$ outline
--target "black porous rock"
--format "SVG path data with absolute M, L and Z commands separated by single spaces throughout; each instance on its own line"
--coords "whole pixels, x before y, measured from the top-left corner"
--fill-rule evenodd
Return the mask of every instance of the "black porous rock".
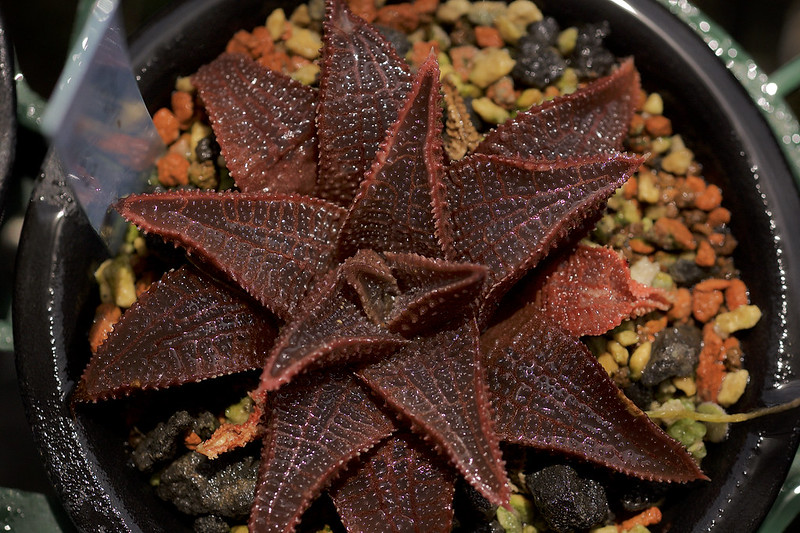
M 702 332 L 695 326 L 688 324 L 682 324 L 671 328 L 667 328 L 657 333 L 653 342 L 649 361 L 643 370 L 640 381 L 643 385 L 650 386 L 656 385 L 665 379 L 677 376 L 690 376 L 697 365 L 702 342 Z
M 609 512 L 609 508 L 605 490 L 601 484 L 594 480 L 581 477 L 571 466 L 559 464 L 547 467 L 526 476 L 526 483 L 533 497 L 534 504 L 543 518 L 553 530 L 559 533 L 566 533 L 590 528 L 603 521 Z
M 168 466 L 161 474 L 156 491 L 159 497 L 173 503 L 181 512 L 192 515 L 209 514 L 240 519 L 248 516 L 254 497 L 258 466 L 257 457 L 230 454 L 211 460 L 196 452 L 191 452 L 181 457 Z
M 193 524 L 193 529 L 195 533 L 230 533 L 230 527 L 226 521 L 222 518 L 214 515 L 207 515 L 196 518 Z
M 193 417 L 186 411 L 177 411 L 166 422 L 162 422 L 144 436 L 132 453 L 133 462 L 140 471 L 149 471 L 160 463 L 174 459 L 178 454 L 186 435 L 191 431 L 195 431 L 201 438 L 206 439 L 211 435 L 218 425 L 215 417 L 210 412 L 205 412 L 197 417 Z
M 610 34 L 610 27 L 608 22 L 604 21 L 596 24 L 586 24 L 579 28 L 575 48 L 571 56 L 571 64 L 579 77 L 599 77 L 607 74 L 616 61 L 615 56 L 604 47 L 603 40 Z

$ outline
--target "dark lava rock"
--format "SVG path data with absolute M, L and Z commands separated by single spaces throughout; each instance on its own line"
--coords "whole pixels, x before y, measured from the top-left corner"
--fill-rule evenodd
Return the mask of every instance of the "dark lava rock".
M 545 17 L 539 21 L 535 22 L 528 25 L 526 34 L 519 39 L 518 46 L 523 47 L 528 43 L 543 45 L 554 45 L 560 32 L 560 27 L 556 19 L 552 17 Z
M 690 376 L 698 362 L 702 341 L 702 331 L 696 327 L 688 324 L 665 329 L 656 334 L 652 347 L 649 361 L 643 370 L 640 381 L 643 385 L 652 386 L 656 385 L 665 379 L 675 376 Z
M 579 77 L 598 77 L 607 75 L 616 61 L 616 57 L 604 47 L 603 42 L 610 32 L 610 27 L 607 21 L 596 24 L 587 24 L 579 28 L 575 48 L 570 59 L 572 65 Z
M 680 286 L 689 287 L 708 277 L 707 271 L 696 264 L 694 260 L 684 259 L 679 259 L 668 268 L 668 272 L 676 284 Z
M 134 450 L 132 454 L 134 463 L 140 471 L 150 471 L 156 464 L 174 459 L 182 447 L 184 437 L 191 431 L 195 431 L 201 438 L 206 439 L 211 435 L 218 425 L 215 417 L 209 412 L 202 413 L 198 418 L 193 417 L 186 411 L 177 411 L 165 422 L 159 423 L 152 431 L 148 432 Z
M 212 515 L 197 517 L 193 524 L 193 529 L 195 533 L 230 533 L 230 527 L 224 519 L 220 517 Z
M 669 485 L 662 483 L 656 483 L 631 479 L 627 479 L 624 484 L 624 489 L 619 498 L 619 502 L 624 510 L 630 512 L 640 512 L 658 503 L 667 493 L 669 489 Z
M 195 149 L 195 154 L 197 158 L 197 161 L 201 163 L 210 160 L 215 162 L 222 150 L 216 140 L 215 136 L 211 134 L 199 140 Z
M 401 57 L 404 57 L 411 48 L 411 44 L 406 34 L 399 30 L 388 26 L 378 24 L 376 27 L 383 36 L 390 42 Z
M 638 407 L 643 410 L 649 409 L 652 402 L 655 398 L 655 395 L 653 387 L 645 386 L 638 381 L 632 383 L 623 389 L 624 394 Z
M 610 511 L 604 487 L 595 480 L 583 478 L 572 467 L 565 465 L 554 465 L 530 474 L 526 476 L 526 483 L 533 497 L 534 503 L 542 517 L 554 531 L 565 533 L 589 528 L 603 521 Z
M 536 44 L 531 44 L 521 49 L 511 73 L 512 78 L 518 83 L 527 87 L 544 88 L 561 77 L 567 64 L 558 51 L 552 46 Z
M 168 466 L 161 474 L 156 492 L 162 499 L 172 502 L 181 512 L 192 515 L 205 514 L 214 514 L 222 517 L 241 518 L 248 516 L 254 498 L 259 458 L 234 454 L 228 454 L 212 461 L 199 453 L 191 452 L 181 457 Z
M 474 531 L 473 527 L 482 526 L 488 526 L 489 522 L 495 518 L 497 507 L 491 503 L 484 497 L 473 487 L 462 479 L 459 479 L 456 484 L 456 491 L 455 500 L 460 503 L 457 508 L 459 522 L 463 525 L 470 525 L 469 531 Z

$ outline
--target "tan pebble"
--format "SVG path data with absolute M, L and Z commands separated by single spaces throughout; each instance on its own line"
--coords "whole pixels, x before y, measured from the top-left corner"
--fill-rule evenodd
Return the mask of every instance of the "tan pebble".
M 479 51 L 474 60 L 474 65 L 472 70 L 469 75 L 469 80 L 477 86 L 483 88 L 487 87 L 504 76 L 510 73 L 514 66 L 515 62 L 511 57 L 509 51 L 504 48 L 487 48 Z
M 663 112 L 663 101 L 661 95 L 658 93 L 651 93 L 647 98 L 643 106 L 642 111 L 648 113 L 652 115 L 661 115 Z
M 286 16 L 284 11 L 282 8 L 278 8 L 270 13 L 266 20 L 266 26 L 272 39 L 275 41 L 279 40 L 285 31 Z
M 306 28 L 295 27 L 292 32 L 291 36 L 286 42 L 286 46 L 290 51 L 310 60 L 316 59 L 319 56 L 322 43 L 320 36 L 316 33 Z

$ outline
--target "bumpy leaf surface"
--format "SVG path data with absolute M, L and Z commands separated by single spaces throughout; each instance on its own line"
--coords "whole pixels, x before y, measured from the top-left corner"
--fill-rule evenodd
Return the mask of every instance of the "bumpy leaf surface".
M 272 71 L 241 54 L 223 54 L 216 60 L 202 67 L 192 78 L 212 122 L 212 126 L 228 168 L 240 190 L 311 194 L 316 186 L 316 170 L 317 142 L 315 125 L 316 91 L 278 72 Z
M 595 156 L 550 162 L 533 161 L 475 154 L 452 164 L 446 176 L 447 227 L 440 232 L 452 236 L 444 243 L 450 257 L 488 266 L 489 274 L 487 292 L 482 311 L 484 315 L 491 311 L 498 298 L 554 248 L 568 239 L 577 230 L 583 229 L 587 220 L 593 220 L 604 208 L 607 199 L 642 162 L 639 158 L 618 154 L 610 156 Z
M 190 267 L 183 267 L 166 275 L 148 291 L 125 313 L 84 371 L 76 399 L 84 401 L 95 401 L 126 394 L 135 389 L 156 389 L 259 368 L 263 365 L 265 354 L 277 335 L 277 327 L 251 298 Z
M 347 463 L 391 434 L 395 429 L 392 421 L 386 417 L 351 374 L 339 370 L 319 375 L 308 374 L 300 376 L 288 386 L 275 393 L 270 402 L 270 411 L 262 451 L 262 458 L 254 504 L 249 523 L 250 531 L 267 532 L 291 532 L 306 508 L 344 468 Z
M 315 274 L 330 264 L 333 243 L 343 212 L 341 208 L 327 202 L 306 197 L 257 193 L 208 193 L 196 191 L 178 191 L 155 194 L 130 196 L 118 202 L 117 209 L 121 214 L 147 232 L 156 232 L 167 240 L 181 244 L 191 252 L 196 252 L 235 281 L 268 308 L 281 317 L 287 317 L 308 289 Z
M 578 342 L 543 320 L 525 320 L 485 335 L 485 360 L 479 353 L 478 323 L 487 324 L 499 300 L 523 275 L 584 235 L 599 216 L 609 195 L 639 166 L 641 159 L 617 153 L 640 88 L 632 63 L 570 95 L 527 112 L 489 134 L 477 152 L 443 168 L 438 73 L 432 58 L 422 66 L 414 83 L 405 64 L 376 29 L 351 14 L 344 0 L 327 0 L 315 127 L 318 144 L 317 197 L 260 192 L 226 193 L 175 192 L 131 197 L 116 206 L 130 221 L 184 247 L 247 291 L 285 324 L 253 399 L 267 417 L 261 471 L 250 525 L 252 531 L 291 531 L 310 502 L 359 455 L 383 440 L 387 448 L 372 457 L 401 458 L 364 467 L 374 471 L 419 472 L 429 457 L 397 455 L 403 440 L 393 436 L 395 419 L 412 428 L 415 444 L 429 443 L 494 504 L 506 504 L 510 493 L 497 438 L 565 453 L 648 479 L 682 481 L 703 477 L 688 455 L 628 402 Z M 242 189 L 273 188 L 272 177 L 294 190 L 305 190 L 309 172 L 295 182 L 283 171 L 295 164 L 305 168 L 310 160 L 309 92 L 240 58 L 224 56 L 197 78 L 221 141 Z M 388 512 L 399 516 L 408 505 L 404 498 L 430 490 L 426 479 L 399 492 L 378 490 Z M 441 495 L 451 495 L 452 481 L 437 481 L 443 487 L 432 508 L 414 510 L 420 521 L 441 509 Z M 374 515 L 354 505 L 341 514 L 354 529 Z M 255 136 L 230 130 L 237 115 L 245 122 L 266 121 Z M 356 470 L 344 473 L 355 488 L 369 481 Z M 255 414 L 244 426 L 248 437 L 260 432 Z M 242 443 L 235 427 L 227 429 L 221 441 Z M 288 108 L 273 100 L 270 87 L 290 100 Z M 170 336 L 180 338 L 180 326 L 164 325 Z M 490 411 L 488 381 L 498 413 Z M 358 367 L 329 364 L 357 360 Z
M 626 262 L 618 253 L 608 248 L 580 246 L 566 260 L 560 263 L 553 273 L 548 276 L 537 297 L 537 304 L 541 310 L 564 330 L 577 337 L 588 335 L 600 335 L 612 329 L 631 316 L 640 316 L 656 309 L 667 310 L 671 304 L 665 291 L 644 285 L 632 279 Z
M 343 259 L 361 248 L 370 248 L 377 251 L 412 252 L 430 257 L 442 257 L 443 253 L 437 239 L 433 211 L 434 194 L 440 194 L 440 190 L 433 185 L 440 183 L 442 170 L 441 117 L 438 68 L 434 57 L 430 57 L 421 67 L 406 101 L 378 153 L 375 164 L 362 184 L 339 235 L 338 256 Z
M 378 30 L 351 13 L 343 1 L 328 2 L 323 29 L 323 46 L 320 81 L 320 101 L 318 105 L 319 171 L 318 195 L 347 206 L 354 196 L 366 172 L 370 167 L 389 127 L 395 120 L 404 98 L 410 87 L 411 77 L 408 67 Z
M 408 342 L 402 337 L 389 331 L 372 321 L 363 310 L 357 297 L 344 280 L 345 264 L 326 276 L 324 280 L 314 286 L 313 290 L 299 307 L 293 321 L 286 325 L 266 361 L 261 381 L 261 390 L 274 390 L 301 371 L 313 366 L 325 366 L 356 358 L 360 359 L 393 352 Z
M 498 505 L 508 501 L 509 489 L 497 441 L 493 431 L 484 377 L 478 354 L 478 332 L 473 320 L 463 325 L 421 338 L 415 344 L 405 348 L 393 356 L 369 365 L 356 372 L 373 390 L 411 421 L 418 431 L 432 438 L 436 444 L 442 447 L 458 469 L 487 499 Z
M 493 154 L 511 157 L 556 159 L 588 155 L 621 149 L 639 96 L 639 77 L 632 60 L 628 58 L 612 74 L 559 99 L 545 102 L 519 114 L 490 132 L 485 139 L 476 149 L 477 153 Z
M 662 431 L 622 393 L 583 344 L 562 332 L 545 317 L 529 306 L 492 328 L 482 338 L 483 360 L 487 369 L 488 385 L 496 415 L 496 431 L 501 440 L 561 453 L 603 465 L 626 474 L 654 481 L 688 481 L 706 478 L 680 443 L 670 438 Z
M 453 510 L 451 504 L 454 492 L 454 477 L 452 472 L 410 435 L 399 433 L 394 437 L 382 443 L 369 453 L 363 461 L 352 470 L 352 474 L 330 492 L 344 524 L 349 532 L 440 533 L 449 533 L 452 527 Z

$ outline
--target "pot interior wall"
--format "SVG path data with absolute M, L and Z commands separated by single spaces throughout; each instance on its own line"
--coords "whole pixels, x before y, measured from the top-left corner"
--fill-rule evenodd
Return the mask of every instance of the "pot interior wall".
M 29 414 L 40 445 L 52 448 L 45 456 L 56 486 L 78 526 L 92 531 L 103 525 L 112 530 L 181 531 L 191 524 L 158 499 L 142 477 L 132 476 L 124 443 L 128 408 L 166 416 L 167 407 L 216 394 L 221 405 L 240 394 L 230 382 L 199 384 L 176 394 L 166 391 L 71 411 L 67 399 L 89 356 L 85 334 L 91 321 L 92 301 L 96 296 L 90 271 L 105 257 L 101 244 L 60 187 L 60 167 L 51 159 L 29 212 L 20 249 L 19 272 L 46 272 L 50 275 L 18 280 L 15 313 L 20 373 Z M 563 22 L 609 20 L 613 32 L 607 42 L 617 55 L 634 55 L 646 88 L 663 93 L 668 113 L 704 166 L 705 176 L 723 188 L 726 206 L 733 212 L 732 229 L 740 243 L 735 259 L 754 301 L 765 313 L 760 324 L 742 337 L 752 384 L 741 403 L 743 411 L 760 405 L 762 392 L 789 378 L 799 356 L 785 350 L 797 344 L 798 318 L 785 315 L 797 301 L 799 239 L 789 233 L 792 213 L 800 212 L 797 196 L 789 171 L 763 120 L 742 89 L 692 31 L 651 0 L 611 1 L 548 0 L 537 2 L 546 14 L 553 14 Z M 788 413 L 735 426 L 728 441 L 710 450 L 704 467 L 712 481 L 687 486 L 676 508 L 667 507 L 665 522 L 674 532 L 711 529 L 748 531 L 756 528 L 779 488 L 797 444 L 797 413 Z M 274 5 L 255 2 L 202 1 L 175 9 L 140 35 L 131 53 L 139 69 L 143 92 L 153 110 L 167 102 L 176 76 L 189 74 L 218 54 L 235 30 L 262 23 Z M 783 250 L 774 236 L 781 236 Z M 751 480 L 757 476 L 758 491 Z

